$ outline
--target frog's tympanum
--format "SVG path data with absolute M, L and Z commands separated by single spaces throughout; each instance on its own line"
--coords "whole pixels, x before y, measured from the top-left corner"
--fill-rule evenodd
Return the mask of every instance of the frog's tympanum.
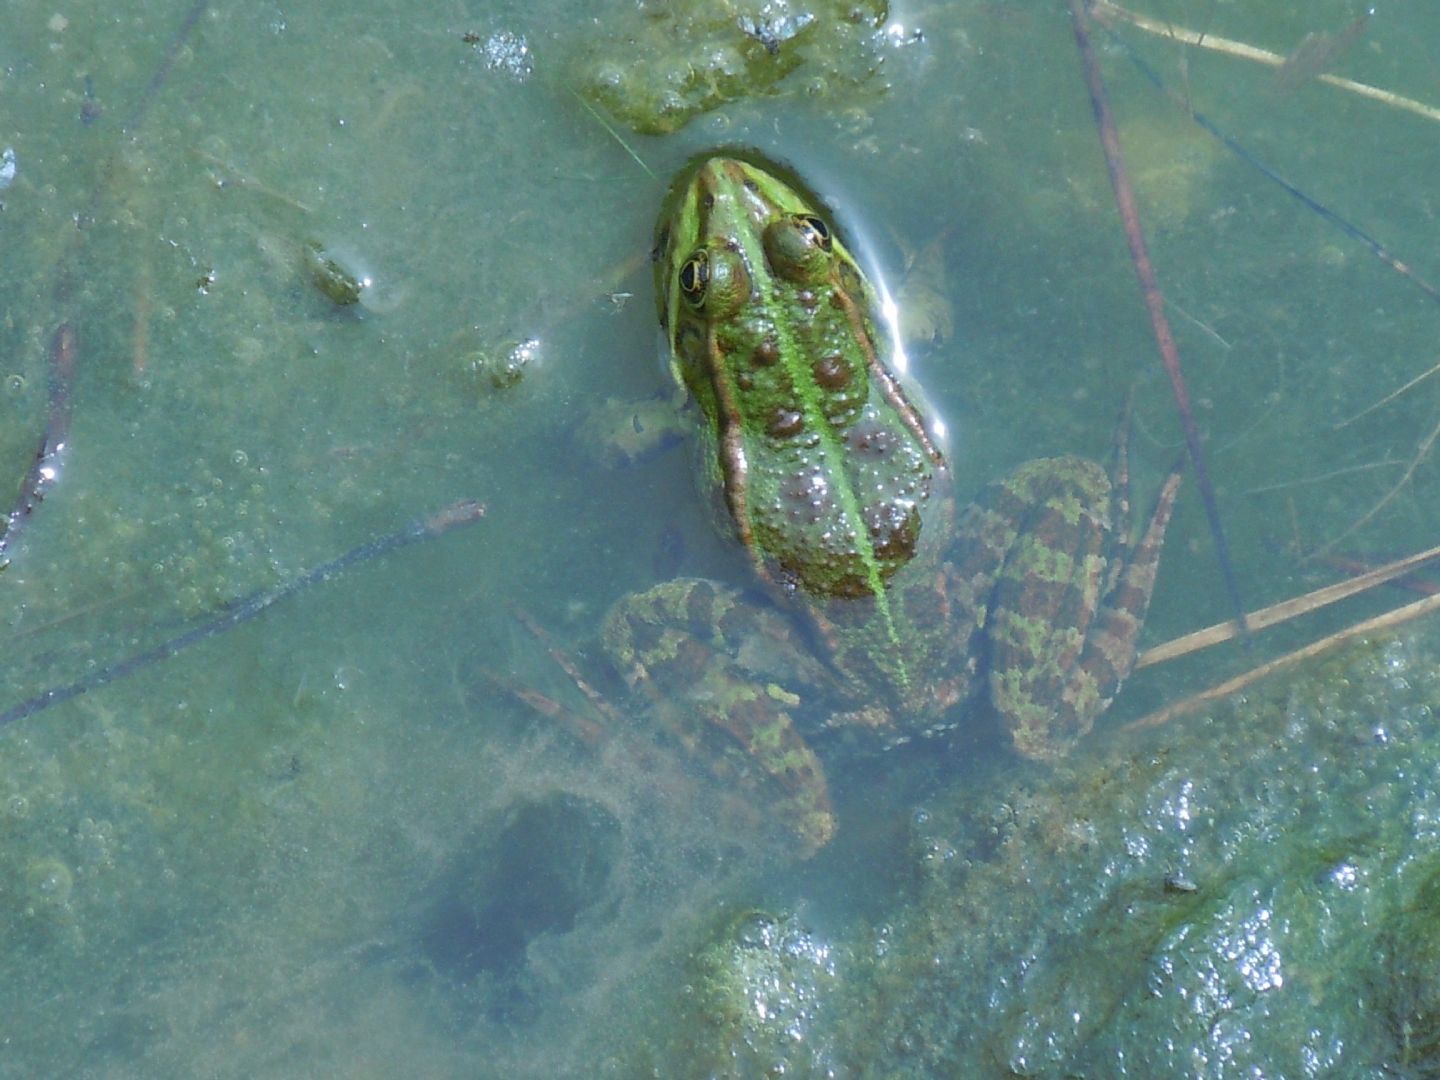
M 825 774 L 799 724 L 833 727 L 862 725 L 890 744 L 954 728 L 977 706 L 994 709 L 1022 755 L 1045 760 L 1065 752 L 1109 704 L 1131 666 L 1180 476 L 1169 476 L 1143 537 L 1130 549 L 1122 451 L 1115 483 L 1098 463 L 1071 456 L 1026 462 L 955 517 L 946 460 L 890 365 L 891 346 L 879 296 L 815 201 L 755 162 L 714 156 L 681 174 L 659 226 L 655 253 L 658 302 L 675 378 L 687 393 L 697 429 L 702 484 L 776 601 L 760 604 L 735 588 L 701 579 L 673 580 L 618 601 L 605 623 L 605 645 L 630 684 L 651 694 L 664 722 L 688 748 L 717 762 L 733 782 L 764 786 L 807 852 L 825 845 L 836 829 Z

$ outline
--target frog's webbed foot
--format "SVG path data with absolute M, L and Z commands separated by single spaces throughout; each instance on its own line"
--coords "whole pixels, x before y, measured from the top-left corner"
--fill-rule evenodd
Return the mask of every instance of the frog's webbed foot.
M 804 685 L 820 673 L 791 624 L 777 612 L 746 603 L 737 591 L 702 579 L 678 579 L 620 599 L 604 624 L 604 644 L 630 686 L 649 696 L 661 723 L 691 755 L 727 786 L 753 790 L 811 854 L 830 840 L 836 828 L 825 775 L 813 751 L 797 731 L 791 714 L 801 697 L 781 684 Z

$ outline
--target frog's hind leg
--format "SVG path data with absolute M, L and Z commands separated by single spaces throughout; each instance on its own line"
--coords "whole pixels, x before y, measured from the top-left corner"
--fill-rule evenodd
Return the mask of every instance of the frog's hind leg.
M 1157 574 L 1160 551 L 1182 475 L 1178 465 L 1162 486 L 1147 528 L 1133 550 L 1123 537 L 1129 525 L 1113 516 L 1129 502 L 1117 488 L 1125 485 L 1123 471 L 1116 482 L 1107 480 L 1099 464 L 1073 458 L 1034 463 L 1017 471 L 1016 477 L 1031 481 L 1047 498 L 1034 501 L 1037 515 L 1027 524 L 998 585 L 990 627 L 989 688 L 991 701 L 1009 727 L 1015 748 L 1030 759 L 1052 760 L 1065 754 L 1111 703 L 1134 664 L 1137 643 Z M 1059 512 L 1090 521 L 1085 546 L 1061 548 L 1046 542 L 1047 522 Z M 1055 483 L 1056 466 L 1064 466 L 1069 478 Z
M 1083 728 L 1074 734 L 1080 735 L 1108 708 L 1135 664 L 1138 642 L 1156 581 L 1163 542 L 1183 476 L 1183 458 L 1171 470 L 1160 488 L 1154 509 L 1142 536 L 1134 548 L 1123 553 L 1112 568 L 1113 580 L 1108 585 L 1087 635 L 1085 652 L 1076 680 L 1066 692 L 1077 715 L 1083 715 Z M 1119 518 L 1116 527 L 1128 531 L 1128 518 Z
M 1120 562 L 1115 578 L 1106 591 L 1101 608 L 1103 619 L 1095 628 L 1096 632 L 1105 631 L 1113 638 L 1125 644 L 1128 656 L 1118 679 L 1123 679 L 1133 666 L 1139 633 L 1146 615 L 1158 572 L 1161 549 L 1183 476 L 1184 456 L 1170 470 L 1157 495 L 1155 507 L 1142 537 Z
M 606 619 L 603 635 L 606 649 L 630 687 L 649 696 L 659 724 L 728 789 L 749 790 L 800 842 L 808 856 L 831 839 L 836 827 L 825 775 L 815 754 L 796 729 L 791 712 L 802 703 L 799 694 L 781 684 L 804 685 L 820 673 L 813 659 L 807 659 L 792 625 L 778 612 L 746 602 L 738 591 L 703 579 L 678 579 L 620 599 Z

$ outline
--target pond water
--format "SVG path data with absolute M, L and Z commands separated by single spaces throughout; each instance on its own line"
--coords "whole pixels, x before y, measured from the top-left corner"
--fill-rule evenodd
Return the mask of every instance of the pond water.
M 0 585 L 0 711 L 158 646 L 236 604 L 465 499 L 484 503 L 485 516 L 313 583 L 220 634 L 0 730 L 0 1073 L 60 1076 L 669 1076 L 694 1034 L 664 1024 L 693 953 L 749 908 L 795 911 L 836 937 L 894 924 L 916 885 L 908 831 L 953 789 L 1009 790 L 1018 767 L 1004 746 L 928 747 L 833 765 L 841 832 L 832 850 L 802 862 L 747 832 L 693 767 L 647 742 L 633 701 L 624 738 L 593 734 L 588 706 L 517 609 L 588 673 L 603 668 L 594 636 L 611 602 L 680 573 L 746 584 L 745 558 L 712 528 L 683 451 L 613 467 L 585 436 L 597 407 L 663 392 L 649 256 L 657 210 L 676 169 L 716 145 L 754 150 L 804 174 L 873 270 L 935 315 L 912 350 L 913 374 L 946 427 L 957 489 L 964 495 L 1037 454 L 1103 455 L 1128 399 L 1135 505 L 1145 509 L 1183 442 L 1120 229 L 1064 3 L 897 4 L 874 42 L 812 49 L 796 72 L 664 135 L 635 134 L 582 97 L 593 70 L 699 63 L 666 37 L 660 8 L 580 3 L 406 4 L 47 4 L 11 0 L 0 13 L 0 487 L 9 506 L 54 410 L 57 341 L 74 351 L 58 475 L 11 535 Z M 1314 81 L 1284 88 L 1271 68 L 1114 20 L 1095 39 L 1185 367 L 1245 606 L 1256 609 L 1337 576 L 1312 551 L 1377 562 L 1429 546 L 1440 377 L 1388 397 L 1435 364 L 1436 304 L 1420 288 L 1200 128 L 1130 62 L 1132 48 L 1178 95 L 1264 162 L 1434 281 L 1436 120 Z M 1232 614 L 1194 481 L 1185 482 L 1145 637 L 1151 644 Z M 1332 65 L 1344 76 L 1433 104 L 1440 13 L 1412 5 L 1378 14 Z M 1152 0 L 1148 17 L 1287 54 L 1309 32 L 1343 33 L 1357 13 L 1347 1 L 1235 5 Z M 1379 597 L 1254 644 L 1137 674 L 1093 739 L 1113 751 L 1118 724 L 1394 600 Z M 901 1075 L 901 1060 L 832 1045 L 791 1074 Z M 322 259 L 363 285 L 358 304 L 338 305 L 313 279 Z M 1075 1059 L 1102 1076 L 1125 1046 L 1112 1034 Z M 1184 1060 L 1213 1076 L 1255 1061 L 1204 1055 Z M 824 950 L 798 929 L 785 939 L 793 955 Z M 561 704 L 551 716 L 521 700 L 531 690 Z M 1273 1075 L 1305 1075 L 1304 1065 L 1274 1057 Z

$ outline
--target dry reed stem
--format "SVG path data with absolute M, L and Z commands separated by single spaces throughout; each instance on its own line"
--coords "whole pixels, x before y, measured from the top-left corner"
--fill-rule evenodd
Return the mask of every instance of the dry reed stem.
M 1424 564 L 1440 557 L 1440 545 L 1392 562 L 1368 572 L 1248 614 L 1247 629 L 1257 631 L 1297 617 L 1386 583 L 1404 575 Z M 1234 621 L 1230 620 L 1190 633 L 1147 650 L 1136 660 L 1136 670 L 1169 660 L 1235 638 L 1238 632 Z
M 1134 12 L 1105 0 L 1093 0 L 1092 10 L 1098 18 L 1116 17 L 1143 31 L 1188 45 L 1278 68 L 1285 64 L 1287 57 L 1246 43 L 1184 28 Z M 1318 81 L 1439 123 L 1440 110 L 1425 103 L 1366 84 L 1325 73 L 1314 76 Z
M 1278 671 L 1290 668 L 1304 660 L 1315 657 L 1365 635 L 1387 631 L 1440 608 L 1440 595 L 1433 595 L 1351 626 L 1190 697 L 1182 699 L 1125 725 L 1123 731 L 1157 727 L 1178 716 L 1192 712 L 1212 702 L 1233 694 Z

